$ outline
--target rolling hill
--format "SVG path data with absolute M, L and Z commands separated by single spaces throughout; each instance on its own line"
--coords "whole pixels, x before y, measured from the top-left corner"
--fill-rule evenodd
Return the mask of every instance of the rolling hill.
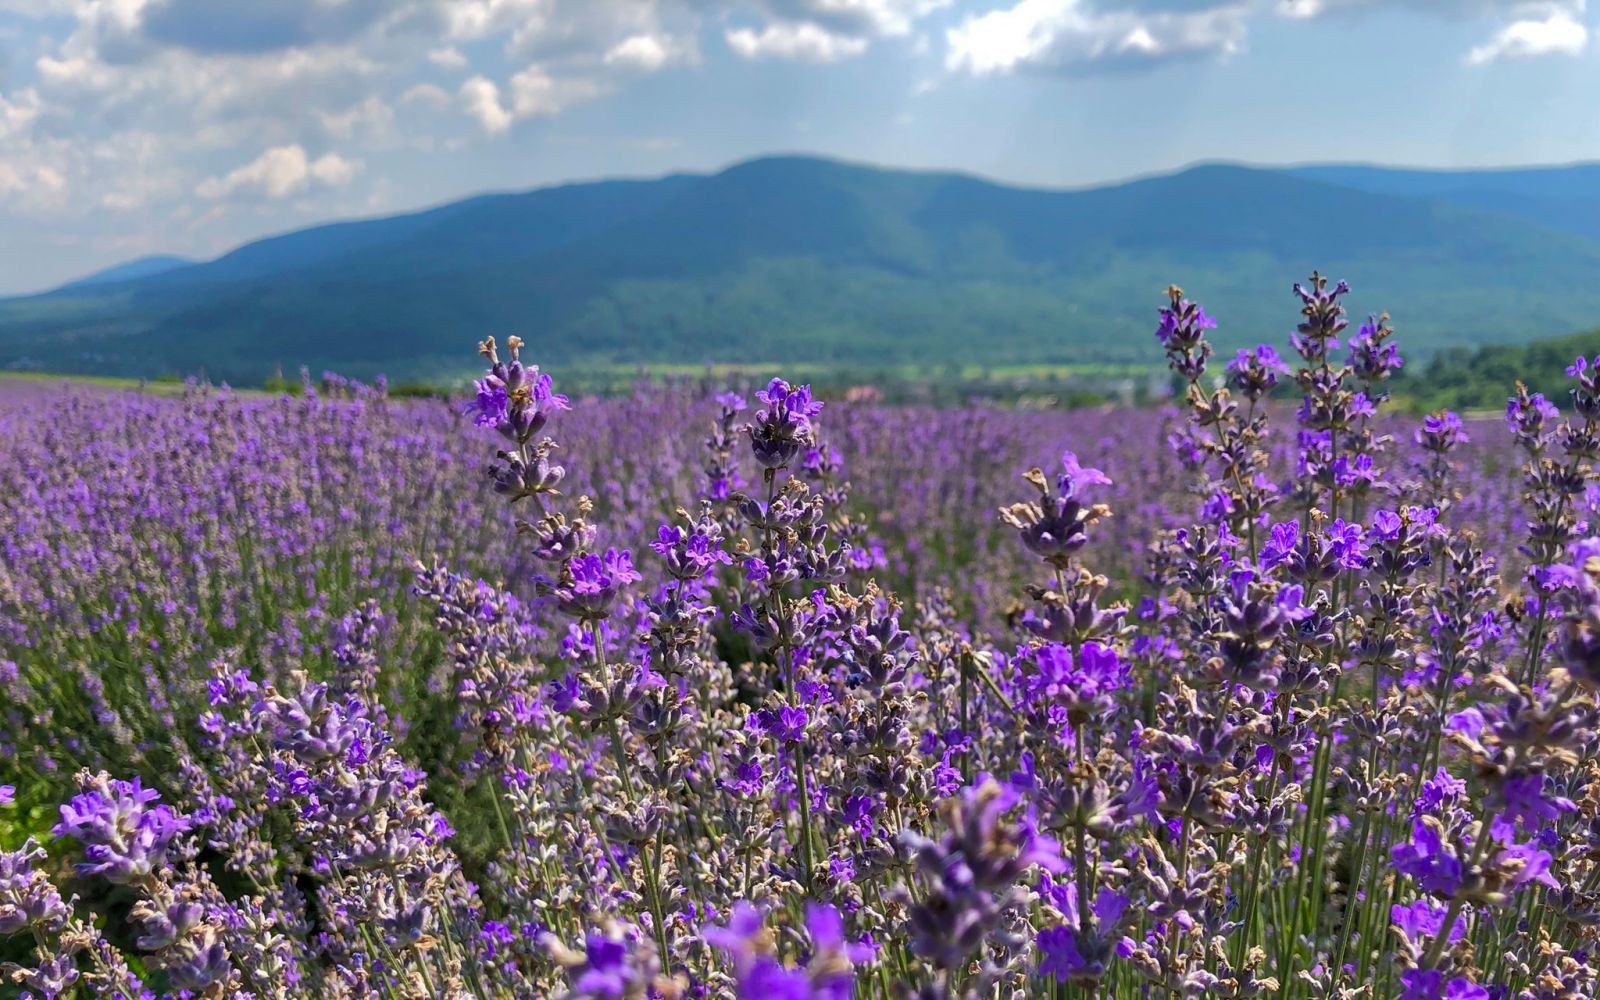
M 1600 307 L 1600 220 L 1591 232 L 1582 212 L 1600 196 L 1600 167 L 1452 174 L 1351 167 L 1264 169 L 1218 164 L 1086 191 L 1023 189 L 957 174 L 887 170 L 801 156 L 752 160 L 711 175 L 677 174 L 646 181 L 608 181 L 482 196 L 411 214 L 315 227 L 247 244 L 213 261 L 101 276 L 42 295 L 0 300 L 0 366 L 143 376 L 198 370 L 245 385 L 302 364 L 354 374 L 436 379 L 464 371 L 482 334 L 520 333 L 547 367 L 728 362 L 876 367 L 1156 362 L 1153 318 L 1165 285 L 1176 280 L 1220 317 L 1223 346 L 1283 337 L 1297 314 L 1288 286 L 1315 267 L 1353 282 L 1352 308 L 1392 311 L 1408 353 L 1553 336 L 1591 325 Z

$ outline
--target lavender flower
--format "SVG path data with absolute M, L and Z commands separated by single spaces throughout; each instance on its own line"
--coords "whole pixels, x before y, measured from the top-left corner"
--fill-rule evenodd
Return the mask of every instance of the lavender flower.
M 1254 400 L 1269 395 L 1278 384 L 1282 376 L 1289 374 L 1289 369 L 1272 345 L 1264 344 L 1251 349 L 1241 349 L 1227 366 L 1230 382 L 1236 389 L 1248 398 Z
M 743 1000 L 849 1000 L 855 995 L 853 967 L 870 959 L 871 950 L 859 944 L 849 944 L 845 938 L 843 920 L 837 909 L 829 904 L 808 904 L 805 919 L 810 959 L 805 968 L 785 968 L 773 953 L 771 932 L 763 926 L 763 915 L 747 902 L 737 902 L 728 926 L 707 928 L 706 939 L 729 955 L 733 966 L 737 996 Z
M 0 853 L 0 938 L 35 928 L 46 934 L 55 934 L 65 927 L 72 912 L 39 864 L 47 857 L 37 843 L 30 840 L 20 850 Z
M 582 620 L 596 620 L 610 615 L 613 603 L 628 585 L 639 581 L 643 578 L 633 567 L 630 551 L 608 548 L 602 553 L 583 553 L 567 561 L 559 580 L 543 582 L 543 586 L 555 599 L 557 607 L 565 613 Z
M 470 408 L 477 426 L 494 428 L 504 436 L 519 443 L 526 443 L 541 431 L 553 413 L 571 408 L 567 396 L 554 393 L 550 375 L 539 371 L 537 366 L 525 367 L 520 360 L 521 339 L 516 337 L 508 337 L 509 361 L 503 362 L 498 357 L 495 342 L 491 336 L 480 344 L 480 352 L 490 363 L 490 371 L 475 384 L 475 398 Z
M 756 393 L 756 397 L 764 406 L 755 413 L 755 420 L 750 429 L 753 451 L 758 462 L 766 469 L 787 467 L 812 440 L 812 422 L 823 410 L 823 402 L 813 399 L 809 385 L 793 386 L 781 379 L 775 377 L 765 389 Z
M 85 860 L 74 865 L 81 875 L 103 877 L 114 884 L 123 884 L 144 879 L 164 865 L 175 838 L 189 827 L 188 821 L 160 802 L 159 792 L 145 788 L 137 777 L 130 782 L 111 778 L 103 772 L 95 776 L 84 772 L 78 777 L 79 794 L 60 808 L 60 821 L 52 830 L 59 836 L 71 836 L 82 842 Z

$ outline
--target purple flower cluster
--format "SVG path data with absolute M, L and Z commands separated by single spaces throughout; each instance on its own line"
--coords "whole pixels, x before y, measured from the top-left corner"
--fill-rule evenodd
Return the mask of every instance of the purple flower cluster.
M 186 829 L 188 823 L 159 801 L 160 792 L 142 787 L 138 777 L 129 782 L 113 779 L 103 773 L 93 777 L 86 775 L 80 778 L 80 792 L 61 808 L 61 821 L 52 829 L 56 835 L 75 838 L 82 842 L 85 860 L 75 866 L 81 876 L 99 876 L 116 885 L 144 880 L 166 864 L 173 840 Z

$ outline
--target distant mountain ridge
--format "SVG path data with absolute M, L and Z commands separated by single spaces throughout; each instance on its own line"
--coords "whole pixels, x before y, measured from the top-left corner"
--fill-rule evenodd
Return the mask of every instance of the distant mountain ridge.
M 1537 339 L 1591 326 L 1600 297 L 1600 166 L 1454 173 L 1343 166 L 1273 169 L 1213 164 L 1116 185 L 1078 190 L 1022 189 L 954 173 L 888 170 L 805 156 L 750 160 L 714 174 L 674 174 L 653 180 L 601 181 L 474 197 L 421 212 L 319 226 L 249 243 L 213 261 L 126 265 L 42 295 L 0 300 L 0 366 L 141 375 L 199 370 L 246 384 L 303 364 L 352 374 L 434 378 L 460 372 L 483 334 L 520 333 L 546 366 L 740 363 L 834 365 L 862 371 L 892 367 L 1157 362 L 1153 316 L 1164 286 L 1176 280 L 1221 319 L 1220 346 L 1282 338 L 1296 317 L 1288 285 L 1315 268 L 1353 282 L 1352 309 L 1392 311 L 1408 351 Z
M 139 279 L 194 265 L 198 262 L 190 258 L 171 255 L 152 255 L 131 260 L 81 277 L 51 290 L 55 293 L 71 290 L 80 290 L 86 287 Z
M 1289 171 L 1297 176 L 1381 194 L 1442 200 L 1463 207 L 1511 215 L 1540 225 L 1592 239 L 1600 239 L 1600 164 L 1588 163 L 1562 167 L 1491 170 L 1413 170 L 1367 166 L 1309 166 Z

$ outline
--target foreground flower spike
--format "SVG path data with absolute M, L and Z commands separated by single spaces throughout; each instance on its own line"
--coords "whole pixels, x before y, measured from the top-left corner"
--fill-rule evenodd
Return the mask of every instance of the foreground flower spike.
M 1001 519 L 1017 530 L 1025 546 L 1049 565 L 1062 570 L 1070 566 L 1074 553 L 1089 541 L 1088 528 L 1110 514 L 1110 508 L 1103 504 L 1086 505 L 1079 497 L 1079 491 L 1086 487 L 1111 484 L 1111 480 L 1097 469 L 1081 467 L 1075 455 L 1069 451 L 1062 458 L 1063 471 L 1051 481 L 1037 468 L 1029 471 L 1024 478 L 1038 489 L 1040 496 L 1037 502 L 1015 504 L 1000 510 Z
M 871 959 L 872 948 L 846 942 L 841 915 L 835 907 L 827 904 L 808 904 L 804 921 L 810 958 L 803 967 L 786 968 L 774 953 L 775 938 L 765 925 L 761 912 L 743 901 L 736 903 L 728 926 L 707 928 L 706 939 L 728 955 L 733 966 L 736 996 L 742 1000 L 848 1000 L 854 996 L 854 967 Z
M 553 413 L 570 409 L 569 397 L 554 393 L 550 374 L 540 372 L 538 366 L 524 366 L 520 358 L 522 343 L 520 338 L 513 336 L 506 341 L 511 360 L 503 361 L 499 358 L 494 338 L 488 338 L 480 344 L 480 352 L 490 363 L 490 371 L 475 384 L 476 396 L 470 408 L 477 426 L 491 427 L 519 445 L 527 443 L 542 430 Z
M 1217 322 L 1205 312 L 1204 307 L 1183 297 L 1183 290 L 1175 285 L 1168 288 L 1169 304 L 1160 310 L 1160 322 L 1155 335 L 1166 351 L 1171 369 L 1189 382 L 1196 381 L 1204 374 L 1207 362 L 1214 349 L 1205 338 L 1205 331 L 1217 328 Z
M 624 587 L 643 578 L 634 568 L 630 551 L 608 548 L 602 553 L 585 552 L 568 560 L 562 578 L 549 588 L 560 609 L 574 618 L 592 620 L 608 617 L 612 605 Z
M 821 414 L 823 402 L 813 399 L 809 385 L 793 386 L 779 378 L 773 378 L 765 389 L 756 393 L 757 400 L 764 405 L 756 411 L 755 420 L 750 429 L 753 449 L 757 460 L 766 470 L 789 466 L 812 440 L 812 420 Z
M 1256 400 L 1268 395 L 1276 388 L 1282 376 L 1289 374 L 1289 369 L 1271 344 L 1263 344 L 1249 350 L 1241 349 L 1233 360 L 1227 366 L 1230 384 L 1247 399 Z

